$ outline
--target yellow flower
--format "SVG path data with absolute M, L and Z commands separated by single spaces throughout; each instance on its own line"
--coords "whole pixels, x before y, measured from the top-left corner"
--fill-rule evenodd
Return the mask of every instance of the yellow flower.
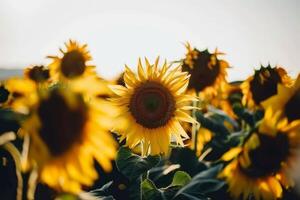
M 288 118 L 289 122 L 293 121 L 294 120 L 300 120 L 300 75 L 298 75 L 298 77 L 296 81 L 292 87 L 287 87 L 282 84 L 279 84 L 277 88 L 277 94 L 271 97 L 262 103 L 262 107 L 266 108 L 270 106 L 275 110 L 282 110 L 284 115 Z
M 138 63 L 138 73 L 136 74 L 126 66 L 124 77 L 126 87 L 119 85 L 111 87 L 117 96 L 111 99 L 120 107 L 120 112 L 115 121 L 115 127 L 114 131 L 121 135 L 121 140 L 126 139 L 126 143 L 131 149 L 141 143 L 142 151 L 142 155 L 153 154 L 168 153 L 170 144 L 172 139 L 178 144 L 183 145 L 183 139 L 189 138 L 179 122 L 183 121 L 193 123 L 196 121 L 185 112 L 193 107 L 186 105 L 196 98 L 184 94 L 188 84 L 189 78 L 188 74 L 181 71 L 181 65 L 173 69 L 165 63 L 160 70 L 158 67 L 158 58 L 153 66 L 146 59 L 146 69 L 143 68 L 140 59 Z
M 300 146 L 300 123 L 289 123 L 286 118 L 280 119 L 281 113 L 279 112 L 274 113 L 270 107 L 266 111 L 265 116 L 257 131 L 252 134 L 242 147 L 233 149 L 224 155 L 223 159 L 227 161 L 232 158 L 237 157 L 227 165 L 221 173 L 219 177 L 226 179 L 229 187 L 228 189 L 231 195 L 235 199 L 247 199 L 251 196 L 253 196 L 255 200 L 275 200 L 283 197 L 283 188 L 287 189 L 293 186 L 293 181 L 288 172 L 297 156 L 296 153 Z
M 207 51 L 209 50 L 200 51 L 195 48 L 193 50 L 189 43 L 186 44 L 187 52 L 186 56 L 183 62 L 182 69 L 187 72 L 191 75 L 188 87 L 188 91 L 197 93 L 200 92 L 204 94 L 211 95 L 215 94 L 218 87 L 221 82 L 225 81 L 227 73 L 226 70 L 229 66 L 227 62 L 223 60 L 219 60 L 217 56 L 223 53 L 216 52 L 212 54 Z
M 284 69 L 280 67 L 276 67 L 272 68 L 270 65 L 266 67 L 261 66 L 260 70 L 255 70 L 255 71 L 254 75 L 249 77 L 246 81 L 243 82 L 241 86 L 243 94 L 243 104 L 249 108 L 252 109 L 256 108 L 261 106 L 261 102 L 262 102 L 272 96 L 277 94 L 277 84 L 282 84 L 286 86 L 291 86 L 292 82 L 292 80 Z
M 73 89 L 66 86 L 56 86 L 38 94 L 38 101 L 29 108 L 30 112 L 29 118 L 22 123 L 21 135 L 25 137 L 29 136 L 30 140 L 28 151 L 28 158 L 23 160 L 23 165 L 24 169 L 37 168 L 41 182 L 45 183 L 56 190 L 74 193 L 79 193 L 82 185 L 90 186 L 98 176 L 94 166 L 94 159 L 99 162 L 102 167 L 105 171 L 111 171 L 111 160 L 116 156 L 116 143 L 108 131 L 111 127 L 113 106 L 108 102 L 99 98 L 90 98 L 85 101 L 85 95 L 79 92 L 74 92 Z
M 82 78 L 93 75 L 95 75 L 94 68 L 94 66 L 88 65 L 88 61 L 90 61 L 91 57 L 88 50 L 87 49 L 87 45 L 85 44 L 81 46 L 75 41 L 69 40 L 69 42 L 65 44 L 66 48 L 66 50 L 60 49 L 60 51 L 63 55 L 61 57 L 55 56 L 49 56 L 47 57 L 53 59 L 53 61 L 49 66 L 50 71 L 50 75 L 54 82 L 57 81 L 65 81 L 73 79 Z
M 22 113 L 26 114 L 29 112 L 28 107 L 36 103 L 37 99 L 37 94 L 36 92 L 38 87 L 36 83 L 33 80 L 25 78 L 13 78 L 6 80 L 4 83 L 6 88 L 9 92 L 10 93 L 8 99 L 6 103 L 6 106 L 10 107 L 16 111 Z

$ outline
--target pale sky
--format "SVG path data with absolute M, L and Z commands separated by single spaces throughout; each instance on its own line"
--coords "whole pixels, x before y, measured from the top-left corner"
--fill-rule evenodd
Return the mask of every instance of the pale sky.
M 71 38 L 88 44 L 92 55 L 94 59 L 92 63 L 96 65 L 99 73 L 108 79 L 117 76 L 124 68 L 125 63 L 135 69 L 138 57 L 148 57 L 153 61 L 158 54 L 162 58 L 170 61 L 182 58 L 185 53 L 184 42 L 188 41 L 201 50 L 207 48 L 212 51 L 217 47 L 221 51 L 227 54 L 223 58 L 227 60 L 233 68 L 229 70 L 229 80 L 245 79 L 256 68 L 261 64 L 283 65 L 293 77 L 300 72 L 300 0 L 212 0 L 208 1 L 196 0 L 153 0 L 149 1 L 137 0 L 38 0 L 0 0 L 0 67 L 9 68 L 21 68 L 31 64 L 46 64 L 50 61 L 44 58 L 48 55 L 58 55 L 58 48 L 63 46 L 64 42 Z

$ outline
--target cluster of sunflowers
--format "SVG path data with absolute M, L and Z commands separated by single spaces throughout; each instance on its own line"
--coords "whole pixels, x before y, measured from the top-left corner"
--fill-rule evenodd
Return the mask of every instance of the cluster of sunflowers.
M 97 75 L 94 65 L 90 65 L 91 57 L 86 45 L 82 45 L 70 40 L 59 56 L 47 56 L 52 60 L 48 66 L 32 66 L 25 69 L 24 76 L 7 79 L 0 83 L 0 199 L 117 199 L 174 200 L 235 199 L 252 200 L 298 199 L 292 173 L 300 146 L 300 76 L 293 80 L 282 67 L 261 66 L 245 81 L 227 82 L 226 77 L 229 64 L 220 58 L 223 54 L 217 51 L 211 54 L 208 50 L 200 51 L 186 43 L 187 53 L 182 60 L 169 63 L 165 61 L 161 63 L 158 57 L 153 64 L 146 59 L 144 65 L 139 58 L 136 70 L 126 66 L 123 74 L 114 80 L 106 80 Z

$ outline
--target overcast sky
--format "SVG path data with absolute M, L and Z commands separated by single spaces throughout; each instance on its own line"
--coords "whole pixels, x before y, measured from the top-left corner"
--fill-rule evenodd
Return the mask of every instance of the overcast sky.
M 125 63 L 135 68 L 138 57 L 148 56 L 152 62 L 157 55 L 170 60 L 177 60 L 183 57 L 185 53 L 185 49 L 182 43 L 188 41 L 200 49 L 207 48 L 212 51 L 217 47 L 221 51 L 227 54 L 224 59 L 228 60 L 232 68 L 229 72 L 229 79 L 234 80 L 244 78 L 251 74 L 253 69 L 262 64 L 283 65 L 292 75 L 296 75 L 300 70 L 300 1 L 296 0 L 221 0 L 202 1 L 198 0 L 153 0 L 149 1 L 137 0 L 79 0 L 0 0 L 0 67 L 11 68 L 20 68 L 30 64 L 44 64 L 48 62 L 46 55 L 54 55 L 58 53 L 58 48 L 63 46 L 63 42 L 71 38 L 87 43 L 94 59 L 93 63 L 97 66 L 99 73 L 107 78 L 116 76 L 124 67 Z

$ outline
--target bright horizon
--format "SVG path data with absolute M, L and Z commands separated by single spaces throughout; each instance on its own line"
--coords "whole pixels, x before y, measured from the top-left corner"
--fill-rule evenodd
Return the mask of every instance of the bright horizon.
M 228 71 L 229 80 L 243 79 L 252 74 L 254 68 L 258 68 L 260 64 L 267 65 L 267 64 L 284 66 L 294 78 L 299 72 L 300 61 L 298 57 L 300 50 L 300 11 L 300 2 L 296 0 L 281 1 L 277 0 L 267 0 L 239 1 L 229 0 L 219 1 L 215 0 L 209 1 L 192 0 L 188 1 L 179 0 L 173 1 L 140 1 L 136 0 L 120 1 L 104 1 L 100 0 L 72 1 L 29 0 L 25 1 L 11 0 L 1 0 L 0 5 L 0 22 L 1 26 L 0 37 L 0 67 L 7 68 L 21 68 L 33 64 L 46 64 L 50 61 L 44 58 L 48 55 L 57 55 L 61 46 L 69 39 L 75 39 L 83 43 L 87 43 L 93 58 L 92 64 L 96 64 L 98 73 L 106 78 L 116 77 L 124 68 L 124 63 L 135 69 L 138 57 L 147 57 L 153 62 L 158 55 L 163 59 L 170 61 L 181 59 L 185 54 L 184 42 L 188 41 L 194 46 L 201 50 L 208 48 L 211 52 L 217 47 L 219 51 L 227 53 L 222 58 L 228 61 L 233 68 Z

